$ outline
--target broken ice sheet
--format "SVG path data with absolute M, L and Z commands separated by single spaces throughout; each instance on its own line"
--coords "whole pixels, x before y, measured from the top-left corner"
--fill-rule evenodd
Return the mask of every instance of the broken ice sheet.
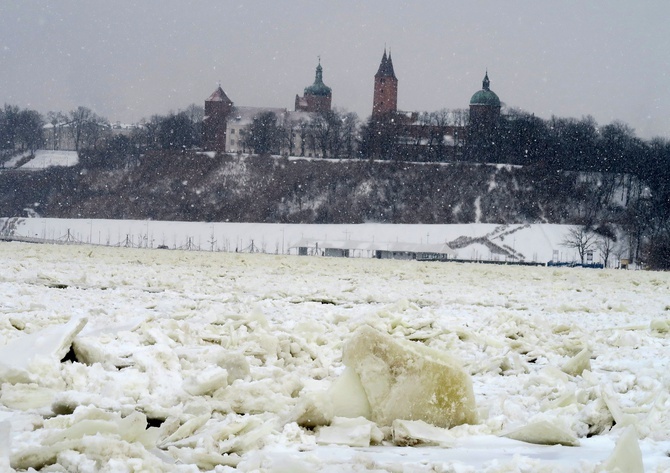
M 548 419 L 541 419 L 518 428 L 501 434 L 501 436 L 529 443 L 548 445 L 555 445 L 559 444 L 567 446 L 579 446 L 579 440 L 575 434 L 567 427 L 563 426 L 559 419 L 550 420 Z
M 453 437 L 448 434 L 448 430 L 431 425 L 419 420 L 413 421 L 397 419 L 393 423 L 392 427 L 393 439 L 393 443 L 400 446 L 430 445 L 447 447 L 453 445 Z
M 4 383 L 1 388 L 0 393 L 0 404 L 10 408 L 25 411 L 34 409 L 49 408 L 56 397 L 57 391 L 53 389 L 42 387 L 34 383 L 28 384 L 18 383 L 16 384 Z
M 602 471 L 613 472 L 640 473 L 644 473 L 644 468 L 642 454 L 639 444 L 635 426 L 628 426 L 621 434 L 610 457 L 601 465 Z
M 39 377 L 34 372 L 34 365 L 40 363 L 44 359 L 60 361 L 69 350 L 74 339 L 87 323 L 87 318 L 74 318 L 63 325 L 55 325 L 13 340 L 8 344 L 0 348 L 0 382 L 21 383 L 37 382 Z
M 317 433 L 317 443 L 324 445 L 330 444 L 341 445 L 347 445 L 353 447 L 366 447 L 371 445 L 380 443 L 383 439 L 383 434 L 379 428 L 372 422 L 362 417 L 350 418 L 335 417 L 329 426 L 320 427 Z

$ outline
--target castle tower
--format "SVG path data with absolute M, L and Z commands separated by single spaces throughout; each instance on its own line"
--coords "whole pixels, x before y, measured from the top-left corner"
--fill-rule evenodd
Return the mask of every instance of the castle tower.
M 227 96 L 219 84 L 217 89 L 205 100 L 205 115 L 203 121 L 203 146 L 205 150 L 221 152 L 225 152 L 227 124 L 228 118 L 234 107 L 233 103 Z
M 501 103 L 499 98 L 490 88 L 490 82 L 487 71 L 482 84 L 482 89 L 476 92 L 472 97 L 470 101 L 470 126 L 473 132 L 489 130 L 495 127 L 498 121 L 500 115 Z
M 296 93 L 295 106 L 295 111 L 316 112 L 323 112 L 331 110 L 332 93 L 332 89 L 324 84 L 323 79 L 323 71 L 319 58 L 319 62 L 316 71 L 314 83 L 304 89 L 304 97 L 299 97 Z
M 386 49 L 384 49 L 383 56 L 378 70 L 375 75 L 374 84 L 374 90 L 372 116 L 379 116 L 397 111 L 397 103 L 398 81 L 395 75 L 390 52 L 387 57 Z

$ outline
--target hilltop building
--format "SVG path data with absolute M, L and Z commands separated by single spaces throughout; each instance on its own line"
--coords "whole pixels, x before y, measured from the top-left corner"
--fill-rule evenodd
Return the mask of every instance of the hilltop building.
M 447 115 L 398 111 L 399 82 L 395 72 L 391 54 L 385 48 L 374 79 L 373 101 L 370 125 L 368 131 L 368 148 L 376 155 L 385 159 L 400 152 L 407 159 L 430 160 L 441 160 L 447 157 L 457 158 L 460 154 L 466 139 L 472 143 L 482 143 L 480 147 L 491 141 L 487 138 L 495 128 L 500 117 L 501 101 L 491 88 L 487 70 L 481 88 L 471 97 L 469 105 L 469 125 L 449 123 Z M 313 84 L 304 88 L 304 95 L 295 95 L 295 112 L 282 108 L 252 107 L 236 107 L 220 86 L 206 99 L 203 126 L 203 141 L 205 150 L 234 153 L 254 152 L 245 145 L 245 133 L 256 117 L 263 113 L 272 112 L 276 117 L 277 125 L 284 128 L 289 136 L 276 152 L 285 154 L 317 157 L 321 154 L 314 145 L 307 146 L 307 125 L 319 113 L 330 111 L 332 104 L 332 89 L 323 82 L 323 69 L 319 58 Z
M 304 95 L 301 97 L 296 94 L 295 103 L 295 111 L 299 111 L 315 113 L 328 111 L 331 109 L 332 93 L 332 89 L 324 84 L 323 79 L 323 71 L 319 58 L 319 62 L 316 71 L 314 83 L 304 89 Z
M 470 161 L 476 161 L 486 159 L 496 152 L 497 147 L 495 134 L 498 126 L 500 116 L 501 104 L 499 97 L 490 89 L 490 80 L 486 71 L 482 84 L 482 89 L 476 92 L 472 97 L 470 101 L 469 111 L 468 140 L 468 156 L 465 158 Z
M 203 144 L 205 149 L 214 151 L 225 152 L 226 148 L 227 126 L 227 122 L 233 110 L 234 105 L 220 86 L 205 100 L 205 107 L 203 123 Z
M 422 114 L 398 110 L 398 79 L 395 73 L 391 54 L 384 50 L 379 67 L 374 77 L 374 89 L 371 122 L 376 134 L 383 138 L 373 138 L 372 147 L 377 149 L 379 155 L 398 152 L 411 159 L 430 160 L 446 154 L 456 158 L 467 138 L 468 128 L 463 125 L 447 124 L 445 119 L 436 119 L 428 114 Z M 494 120 L 494 113 L 487 108 L 480 108 L 480 115 L 489 122 Z M 382 143 L 389 140 L 395 144 L 390 148 Z
M 476 92 L 471 98 L 469 107 L 470 115 L 470 127 L 471 133 L 483 132 L 493 129 L 496 125 L 500 117 L 501 103 L 499 98 L 490 88 L 490 82 L 487 70 L 482 83 L 482 89 Z
M 323 83 L 323 69 L 319 61 L 316 70 L 315 80 L 312 85 L 305 88 L 303 97 L 296 95 L 295 111 L 289 111 L 285 108 L 235 106 L 234 102 L 229 98 L 220 86 L 205 100 L 205 116 L 203 120 L 203 146 L 204 150 L 226 153 L 238 153 L 255 152 L 247 146 L 245 138 L 248 129 L 259 115 L 270 112 L 275 115 L 277 126 L 285 129 L 289 135 L 275 152 L 290 155 L 296 154 L 311 156 L 318 156 L 318 152 L 311 152 L 306 148 L 305 124 L 311 121 L 315 114 L 331 110 L 332 89 Z
M 395 74 L 390 51 L 388 55 L 385 48 L 379 68 L 374 77 L 374 88 L 372 116 L 377 117 L 382 115 L 396 113 L 397 111 L 398 80 Z

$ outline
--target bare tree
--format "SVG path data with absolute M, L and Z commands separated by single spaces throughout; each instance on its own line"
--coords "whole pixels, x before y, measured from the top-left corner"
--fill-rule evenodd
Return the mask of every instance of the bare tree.
M 192 123 L 199 123 L 203 121 L 204 117 L 204 107 L 200 105 L 196 104 L 191 104 L 185 108 L 185 112 L 188 117 Z
M 581 264 L 584 264 L 584 259 L 587 253 L 593 249 L 597 241 L 597 235 L 584 225 L 579 227 L 571 228 L 562 241 L 562 246 L 575 249 L 578 253 L 580 258 Z
M 316 156 L 320 153 L 322 158 L 333 157 L 339 157 L 339 153 L 341 144 L 339 131 L 341 124 L 339 113 L 333 110 L 329 110 L 315 114 L 309 124 L 309 132 L 311 136 L 312 150 Z
M 147 149 L 155 149 L 159 147 L 159 130 L 163 117 L 156 115 L 152 115 L 149 120 L 142 123 L 142 127 L 145 132 L 145 145 Z
M 287 156 L 293 156 L 295 151 L 297 134 L 299 127 L 299 121 L 292 119 L 285 119 L 280 128 L 281 139 L 283 151 Z
M 608 236 L 600 235 L 598 239 L 596 244 L 603 262 L 603 266 L 607 269 L 609 258 L 613 253 L 615 249 L 616 240 Z
M 70 130 L 74 144 L 75 150 L 78 151 L 82 140 L 86 123 L 94 117 L 94 113 L 89 109 L 80 105 L 77 109 L 73 110 L 69 113 L 70 123 Z
M 345 157 L 352 158 L 356 155 L 357 149 L 357 140 L 359 123 L 359 119 L 357 114 L 353 112 L 349 112 L 341 111 L 342 119 L 342 126 L 340 129 L 342 136 L 341 140 L 342 142 L 342 152 Z
M 259 155 L 277 153 L 280 148 L 282 135 L 282 131 L 278 124 L 278 117 L 273 111 L 267 111 L 261 113 L 254 118 L 246 133 L 244 140 L 244 146 L 252 149 L 254 153 Z
M 105 134 L 109 127 L 105 119 L 97 115 L 91 110 L 86 107 L 80 106 L 73 110 L 69 113 L 70 125 L 69 129 L 72 135 L 75 150 L 79 151 L 81 147 L 88 148 L 95 148 L 99 141 Z
M 49 147 L 55 150 L 60 149 L 64 131 L 64 127 L 67 126 L 68 120 L 66 115 L 59 111 L 51 111 L 47 113 L 47 120 L 51 127 L 49 131 L 50 136 L 48 139 L 50 140 Z
M 43 134 L 43 120 L 41 116 L 37 111 L 25 109 L 19 112 L 17 118 L 16 135 L 16 144 L 20 145 L 21 149 L 27 149 L 33 152 L 42 144 Z

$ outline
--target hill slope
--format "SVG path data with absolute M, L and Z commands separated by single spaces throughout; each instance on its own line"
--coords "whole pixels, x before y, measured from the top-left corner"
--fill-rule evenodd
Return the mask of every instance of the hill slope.
M 0 216 L 24 215 L 27 208 L 44 217 L 65 218 L 87 218 L 296 223 L 358 223 L 369 222 L 392 223 L 551 223 L 570 224 L 609 219 L 625 205 L 629 191 L 624 176 L 562 172 L 543 168 L 459 163 L 413 163 L 317 160 L 248 156 L 209 156 L 205 154 L 160 152 L 143 156 L 136 162 L 112 166 L 83 156 L 79 165 L 68 168 L 51 168 L 31 173 L 14 171 L 0 174 Z

